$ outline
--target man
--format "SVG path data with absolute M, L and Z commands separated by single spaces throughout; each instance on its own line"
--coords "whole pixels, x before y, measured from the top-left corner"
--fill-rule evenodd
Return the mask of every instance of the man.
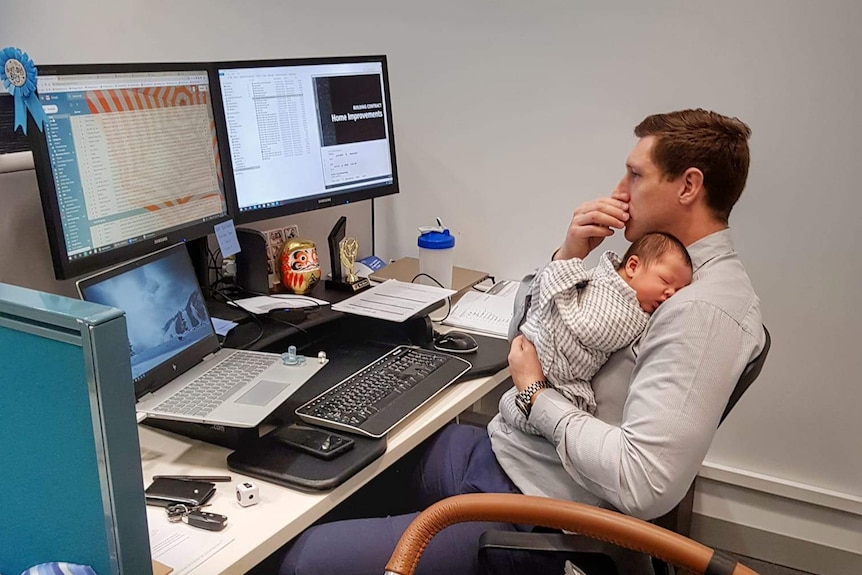
M 673 234 L 685 244 L 693 260 L 694 281 L 657 309 L 640 339 L 613 355 L 592 381 L 598 407 L 595 416 L 578 409 L 546 384 L 535 348 L 521 336 L 515 337 L 508 357 L 514 387 L 501 398 L 500 412 L 488 426 L 488 434 L 468 426 L 449 426 L 431 441 L 415 473 L 411 494 L 417 511 L 446 496 L 470 492 L 519 492 L 613 507 L 632 515 L 647 519 L 659 516 L 677 505 L 693 480 L 706 453 L 728 399 L 746 364 L 760 352 L 765 341 L 757 298 L 732 243 L 728 227 L 729 214 L 744 188 L 749 165 L 748 128 L 743 122 L 699 109 L 649 116 L 634 129 L 639 140 L 626 162 L 626 173 L 610 197 L 583 203 L 576 211 L 555 259 L 583 258 L 619 228 L 630 242 L 653 230 Z M 300 536 L 286 554 L 281 573 L 381 573 L 396 541 L 415 514 L 337 522 L 313 527 Z M 488 529 L 526 530 L 520 525 L 468 523 L 449 527 L 431 541 L 418 566 L 418 573 L 478 573 L 476 558 L 479 534 Z M 528 558 L 529 573 L 560 573 L 560 567 L 537 556 Z M 512 425 L 520 411 L 542 435 L 526 434 Z M 525 568 L 514 555 L 510 564 L 513 574 Z M 523 300 L 516 310 L 514 324 L 520 323 L 525 308 Z

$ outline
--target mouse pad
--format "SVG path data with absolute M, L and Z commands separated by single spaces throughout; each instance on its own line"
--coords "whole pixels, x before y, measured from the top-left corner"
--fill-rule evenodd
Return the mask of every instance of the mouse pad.
M 508 365 L 507 359 L 510 347 L 508 340 L 475 334 L 470 334 L 476 341 L 479 347 L 475 352 L 469 353 L 451 354 L 469 361 L 473 365 L 470 370 L 460 377 L 458 381 L 465 381 L 471 379 L 493 375 Z M 433 342 L 429 342 L 421 347 L 434 351 Z
M 356 435 L 349 435 L 355 442 L 354 448 L 330 460 L 321 459 L 299 451 L 275 439 L 276 429 L 262 437 L 257 441 L 242 447 L 228 456 L 227 461 L 229 469 L 245 474 L 289 487 L 307 491 L 329 490 L 339 485 L 351 477 L 385 452 L 387 446 L 385 438 L 378 439 L 368 438 Z

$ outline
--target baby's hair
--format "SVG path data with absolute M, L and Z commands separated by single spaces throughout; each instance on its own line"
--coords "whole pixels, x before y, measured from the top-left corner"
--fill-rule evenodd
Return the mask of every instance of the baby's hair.
M 692 260 L 686 248 L 681 241 L 674 236 L 663 232 L 653 232 L 645 235 L 631 244 L 622 259 L 618 269 L 623 267 L 631 256 L 636 255 L 642 263 L 648 266 L 659 259 L 665 254 L 672 251 L 680 255 L 689 268 L 693 268 Z

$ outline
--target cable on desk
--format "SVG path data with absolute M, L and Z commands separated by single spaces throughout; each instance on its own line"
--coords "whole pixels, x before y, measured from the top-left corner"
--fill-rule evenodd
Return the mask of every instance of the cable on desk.
M 250 342 L 236 348 L 237 349 L 245 350 L 259 341 L 264 336 L 264 326 L 257 316 L 241 306 L 230 296 L 221 290 L 217 289 L 213 289 L 213 293 L 219 295 L 252 318 L 257 325 L 259 330 L 258 335 Z
M 273 310 L 267 314 L 267 318 L 273 321 L 287 325 L 307 335 L 309 332 L 295 323 L 276 317 L 272 312 L 277 312 L 282 310 Z M 294 308 L 301 310 L 305 308 Z
M 429 279 L 435 283 L 440 287 L 446 289 L 439 281 L 430 275 L 421 271 L 412 278 L 410 283 L 414 283 L 417 279 L 424 276 Z M 432 321 L 441 322 L 446 320 L 451 312 L 452 305 L 451 302 L 451 296 L 446 296 L 447 305 L 447 309 L 446 313 L 444 317 L 440 319 L 435 319 Z
M 218 263 L 217 257 L 222 253 L 219 247 L 214 253 L 207 243 L 206 250 L 210 265 L 209 265 L 208 269 L 214 271 L 216 279 L 213 283 L 210 284 L 210 290 L 214 289 L 223 279 L 221 272 L 221 268 Z M 209 274 L 207 274 L 207 281 L 209 278 Z
M 269 296 L 280 300 L 284 300 L 288 302 L 293 301 L 311 303 L 311 306 L 305 305 L 290 309 L 303 309 L 309 312 L 313 312 L 327 306 L 332 305 L 329 302 L 325 303 L 320 303 L 314 298 L 309 296 L 294 294 L 269 294 Z
M 375 247 L 375 206 L 374 199 L 372 196 L 371 201 L 370 217 L 371 231 L 371 254 L 372 256 L 376 254 Z

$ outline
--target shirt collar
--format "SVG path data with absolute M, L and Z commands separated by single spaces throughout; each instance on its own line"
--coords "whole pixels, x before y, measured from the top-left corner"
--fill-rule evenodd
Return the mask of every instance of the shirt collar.
M 693 264 L 693 272 L 697 272 L 705 263 L 719 256 L 731 253 L 735 251 L 730 232 L 730 227 L 725 229 L 711 234 L 704 237 L 690 245 L 687 248 Z

